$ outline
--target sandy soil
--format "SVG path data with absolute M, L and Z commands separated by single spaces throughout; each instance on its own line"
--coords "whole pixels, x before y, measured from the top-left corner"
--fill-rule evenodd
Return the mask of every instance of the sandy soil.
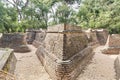
M 28 46 L 32 49 L 32 52 L 26 53 L 15 53 L 15 55 L 18 61 L 17 62 L 16 67 L 15 74 L 17 78 L 17 80 L 50 80 L 49 76 L 44 69 L 44 68 L 40 62 L 35 54 L 36 48 L 31 45 Z
M 94 50 L 95 54 L 91 62 L 85 69 L 82 74 L 78 76 L 77 80 L 117 80 L 115 79 L 116 77 L 114 66 L 114 62 L 115 58 L 119 55 L 106 55 L 101 53 L 101 51 L 103 48 L 103 46 L 101 46 L 99 47 Z
M 104 47 L 101 47 L 103 46 L 99 47 L 95 49 L 95 53 L 94 57 L 88 66 L 87 65 L 84 71 L 83 71 L 81 75 L 78 76 L 77 80 L 115 80 L 115 74 L 114 65 L 114 61 L 117 55 L 108 55 L 110 56 L 103 54 L 101 54 L 100 50 Z M 18 61 L 16 66 L 15 75 L 16 75 L 18 80 L 50 80 L 50 77 L 49 76 L 44 69 L 40 62 L 35 54 L 36 48 L 35 48 L 31 45 L 28 46 L 32 49 L 32 52 L 26 53 L 15 53 L 16 56 Z

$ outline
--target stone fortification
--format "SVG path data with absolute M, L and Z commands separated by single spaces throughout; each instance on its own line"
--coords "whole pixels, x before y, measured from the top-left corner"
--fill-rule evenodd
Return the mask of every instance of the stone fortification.
M 30 50 L 28 46 L 27 45 L 26 38 L 26 34 L 22 33 L 4 33 L 1 38 L 0 41 L 0 47 L 3 48 L 10 48 L 14 49 L 15 52 L 29 52 Z
M 82 69 L 84 68 L 88 61 L 90 61 L 93 56 L 92 48 L 89 46 L 88 45 L 88 41 L 87 37 L 84 32 L 82 32 L 81 28 L 76 26 L 67 25 L 63 24 L 60 24 L 55 26 L 49 27 L 48 28 L 47 33 L 45 39 L 43 43 L 38 49 L 36 52 L 37 55 L 43 65 L 48 73 L 49 73 L 50 77 L 54 80 L 75 80 L 77 76 L 81 73 Z

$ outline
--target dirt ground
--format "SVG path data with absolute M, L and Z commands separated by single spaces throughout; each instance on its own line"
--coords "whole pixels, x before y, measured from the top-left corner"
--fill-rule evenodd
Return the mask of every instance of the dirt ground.
M 108 55 L 102 54 L 100 50 L 104 47 L 102 46 L 99 47 L 94 50 L 95 52 L 95 54 L 92 60 L 88 66 L 86 66 L 86 67 L 83 71 L 78 77 L 77 80 L 115 80 L 116 76 L 115 78 L 116 73 L 115 75 L 114 65 L 114 61 L 117 56 L 118 55 Z M 15 53 L 15 55 L 17 59 L 18 60 L 16 65 L 15 74 L 17 78 L 17 80 L 51 80 L 49 76 L 45 70 L 44 69 L 44 68 L 38 59 L 35 53 L 36 49 L 34 46 L 30 45 L 28 46 L 30 47 L 32 51 L 27 53 Z
M 101 46 L 99 47 L 94 50 L 95 54 L 92 60 L 89 65 L 85 68 L 85 71 L 84 69 L 82 74 L 78 76 L 77 80 L 116 80 L 116 76 L 114 66 L 114 61 L 118 55 L 106 55 L 101 53 L 101 51 L 103 48 L 103 46 Z
M 27 53 L 15 53 L 15 55 L 18 61 L 17 62 L 16 67 L 15 74 L 17 78 L 17 80 L 50 80 L 49 76 L 44 69 L 44 68 L 38 59 L 35 53 L 36 49 L 34 46 L 30 45 L 28 46 L 30 47 L 32 51 Z

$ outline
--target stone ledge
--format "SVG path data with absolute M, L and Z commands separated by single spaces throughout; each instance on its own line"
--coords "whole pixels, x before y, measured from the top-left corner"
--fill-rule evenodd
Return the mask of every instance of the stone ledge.
M 58 31 L 60 32 L 56 31 L 48 31 L 45 33 L 58 33 L 62 34 L 73 33 L 84 33 L 80 30 L 65 30 L 63 31 Z
M 102 52 L 102 53 L 107 54 L 119 54 L 120 48 L 118 47 L 105 47 L 104 51 L 103 49 Z
M 59 25 L 49 26 L 47 29 L 48 33 L 49 31 L 56 32 L 63 32 L 65 30 L 70 30 L 68 31 L 73 30 L 80 30 L 82 32 L 81 28 L 80 27 L 80 26 L 73 25 L 67 24 L 57 24 Z
M 17 61 L 15 56 L 13 52 L 13 49 L 9 49 L 1 48 L 0 51 L 0 70 L 2 70 L 12 73 L 14 73 L 15 66 Z
M 9 57 L 13 52 L 13 49 L 7 49 L 1 48 L 0 51 L 0 69 L 4 69 L 3 68 L 7 61 Z

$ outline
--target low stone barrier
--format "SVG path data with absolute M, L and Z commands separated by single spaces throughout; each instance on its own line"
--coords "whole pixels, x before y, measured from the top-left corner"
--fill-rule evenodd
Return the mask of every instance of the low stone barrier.
M 46 31 L 44 30 L 40 30 L 42 31 L 36 32 L 36 35 L 34 40 L 32 44 L 37 48 L 42 44 L 46 36 Z
M 108 34 L 109 34 L 107 30 L 105 29 L 89 29 L 87 30 L 83 30 L 87 36 L 89 43 L 88 45 L 93 47 L 94 48 L 100 45 L 105 45 L 106 41 L 107 43 Z
M 106 44 L 109 33 L 106 29 L 97 29 L 96 32 L 98 33 L 96 33 L 98 40 L 100 44 L 101 45 L 105 45 Z
M 119 54 L 120 48 L 120 34 L 112 34 L 111 36 L 110 34 L 107 40 L 106 44 L 103 51 L 102 52 L 106 54 Z
M 14 49 L 15 52 L 29 52 L 30 50 L 28 46 L 27 45 L 26 38 L 26 34 L 22 33 L 6 33 L 4 34 L 3 34 L 0 40 L 0 47 L 3 48 L 10 48 Z
M 0 48 L 0 70 L 1 70 L 14 74 L 14 72 L 17 60 L 14 54 L 12 49 L 4 48 Z
M 34 29 L 29 29 L 25 31 L 27 32 L 26 33 L 27 35 L 26 40 L 28 44 L 32 44 L 35 39 L 36 33 Z
M 44 40 L 46 36 L 46 30 L 41 29 L 37 30 L 33 29 L 32 30 L 28 30 L 26 31 L 27 35 L 27 42 L 28 44 L 32 44 L 37 48 L 41 45 Z
M 78 75 L 80 74 L 83 69 L 91 59 L 93 57 L 94 53 L 92 51 L 92 47 L 88 46 L 87 47 L 88 42 L 87 37 L 82 31 L 80 27 L 63 24 L 61 24 L 52 27 L 48 27 L 47 33 L 44 41 L 42 45 L 40 45 L 36 52 L 37 55 L 43 65 L 50 76 L 53 80 L 75 80 Z
M 88 42 L 88 45 L 93 47 L 94 48 L 100 45 L 99 40 L 98 42 L 97 34 L 96 30 L 93 30 L 89 29 L 84 31 L 87 36 L 89 44 Z

